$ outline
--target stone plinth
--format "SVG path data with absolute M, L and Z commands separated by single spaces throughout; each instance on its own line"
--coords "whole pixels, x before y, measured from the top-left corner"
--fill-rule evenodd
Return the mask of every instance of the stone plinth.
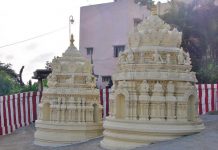
M 204 125 L 199 118 L 198 113 L 198 102 L 197 91 L 194 85 L 197 82 L 195 73 L 190 70 L 192 69 L 189 53 L 185 52 L 180 47 L 182 37 L 182 33 L 177 31 L 177 29 L 171 30 L 170 26 L 166 24 L 157 16 L 151 16 L 144 20 L 136 27 L 134 32 L 129 34 L 129 46 L 125 51 L 120 54 L 116 72 L 113 76 L 113 81 L 114 85 L 110 97 L 110 110 L 109 115 L 103 125 L 105 129 L 104 134 L 104 138 L 101 142 L 101 147 L 109 149 L 129 149 L 157 142 L 176 138 L 181 136 L 188 135 L 199 132 L 204 129 Z
M 38 120 L 36 121 L 35 144 L 45 146 L 61 146 L 85 141 L 102 135 L 102 107 L 99 102 L 99 91 L 95 87 L 95 83 L 96 79 L 92 74 L 92 66 L 90 62 L 83 57 L 73 44 L 73 39 L 72 37 L 70 47 L 64 52 L 62 57 L 58 57 L 53 59 L 52 64 L 52 73 L 48 77 L 48 88 L 45 88 L 42 95 L 42 101 L 39 105 L 39 111 Z

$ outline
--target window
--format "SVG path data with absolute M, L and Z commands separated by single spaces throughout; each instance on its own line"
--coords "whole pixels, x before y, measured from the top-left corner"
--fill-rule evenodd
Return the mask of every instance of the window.
M 120 52 L 123 52 L 125 49 L 125 45 L 117 45 L 119 46 L 114 46 L 114 57 L 118 57 Z
M 111 80 L 111 76 L 102 76 L 102 81 L 105 82 L 109 82 Z
M 92 55 L 93 53 L 93 48 L 91 47 L 89 48 L 87 48 L 87 55 Z

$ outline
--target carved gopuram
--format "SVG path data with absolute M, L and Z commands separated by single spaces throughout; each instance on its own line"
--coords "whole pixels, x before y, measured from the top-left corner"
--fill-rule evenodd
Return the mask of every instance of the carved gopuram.
M 92 64 L 82 56 L 80 52 L 76 48 L 73 43 L 73 35 L 71 39 L 71 44 L 67 50 L 63 53 L 62 57 L 58 57 L 54 58 L 51 65 L 52 67 L 52 73 L 48 77 L 48 88 L 45 88 L 42 95 L 42 101 L 39 105 L 39 114 L 37 122 L 36 120 L 35 144 L 45 146 L 61 146 L 85 141 L 102 135 L 102 107 L 99 102 L 99 90 L 95 89 L 96 83 L 95 84 L 96 79 L 92 74 Z
M 130 149 L 156 142 L 173 139 L 182 136 L 200 132 L 204 127 L 204 126 L 198 115 L 198 102 L 197 91 L 194 85 L 197 82 L 195 73 L 191 71 L 191 62 L 189 54 L 180 47 L 183 34 L 176 29 L 172 29 L 169 25 L 165 23 L 157 16 L 151 16 L 141 22 L 129 36 L 128 47 L 124 52 L 120 53 L 116 72 L 112 77 L 114 83 L 110 97 L 110 106 L 109 115 L 103 125 L 105 129 L 103 135 L 105 136 L 101 142 L 101 147 L 109 149 Z

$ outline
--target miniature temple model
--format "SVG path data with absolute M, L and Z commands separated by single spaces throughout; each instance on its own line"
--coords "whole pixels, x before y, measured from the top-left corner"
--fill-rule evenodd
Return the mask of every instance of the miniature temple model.
M 113 83 L 112 92 L 110 96 L 110 106 L 109 115 L 103 125 L 105 129 L 103 135 L 105 136 L 101 142 L 101 147 L 109 149 L 129 149 L 152 143 L 176 138 L 181 136 L 188 135 L 199 132 L 204 128 L 204 126 L 198 115 L 198 102 L 197 91 L 194 85 L 197 81 L 195 73 L 190 71 L 192 67 L 189 53 L 184 52 L 183 48 L 180 48 L 182 37 L 182 33 L 177 31 L 177 29 L 171 30 L 170 26 L 162 21 L 158 16 L 151 16 L 141 22 L 129 36 L 128 47 L 124 52 L 120 53 L 117 65 L 116 73 L 113 76 Z
M 48 88 L 44 89 L 42 97 L 42 101 L 39 105 L 39 116 L 36 122 L 35 144 L 45 146 L 61 146 L 88 140 L 102 135 L 102 107 L 99 103 L 99 91 L 95 88 L 96 82 L 95 84 L 96 79 L 92 74 L 92 64 L 87 60 L 83 57 L 73 44 L 74 40 L 72 35 L 71 40 L 71 44 L 65 52 L 62 57 L 57 57 L 53 59 L 52 64 L 52 73 L 48 77 Z

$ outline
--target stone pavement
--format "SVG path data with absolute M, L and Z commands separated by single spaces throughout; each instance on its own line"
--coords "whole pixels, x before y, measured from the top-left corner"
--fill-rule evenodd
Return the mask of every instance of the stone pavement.
M 136 150 L 218 150 L 218 115 L 203 115 L 201 117 L 205 123 L 206 129 L 204 130 L 200 133 L 188 136 L 182 137 L 177 139 L 164 142 L 161 142 L 149 145 L 149 146 L 137 148 Z M 104 149 L 100 148 L 99 143 L 102 139 L 102 138 L 95 139 L 84 143 L 76 144 L 68 146 L 56 148 L 46 147 L 37 146 L 33 144 L 34 137 L 33 137 L 35 130 L 34 125 L 31 125 L 31 126 L 18 129 L 13 134 L 4 136 L 0 136 L 0 150 L 102 150 Z

